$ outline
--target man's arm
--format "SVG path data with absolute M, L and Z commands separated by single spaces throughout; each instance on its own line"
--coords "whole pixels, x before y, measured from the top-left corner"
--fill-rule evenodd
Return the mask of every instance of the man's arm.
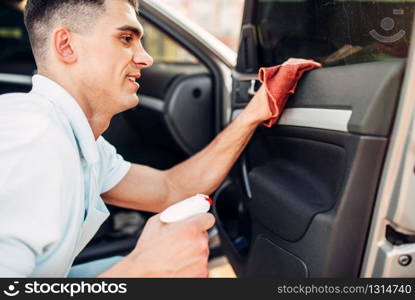
M 262 86 L 241 114 L 204 149 L 190 158 L 168 170 L 162 171 L 139 165 L 133 165 L 129 172 L 120 183 L 107 193 L 103 194 L 103 198 L 107 203 L 128 208 L 155 212 L 159 212 L 174 203 L 184 199 L 197 193 L 210 194 L 217 189 L 249 141 L 258 125 L 267 120 L 271 117 L 265 90 Z M 311 62 L 303 59 L 290 59 L 282 65 L 291 65 Z M 314 62 L 318 66 L 322 66 Z
M 134 164 L 121 182 L 112 189 L 102 195 L 106 203 L 114 205 L 133 209 L 159 212 L 174 203 L 184 199 L 197 193 L 211 194 L 220 185 L 243 150 L 259 124 L 270 118 L 271 113 L 269 112 L 264 90 L 261 88 L 243 112 L 205 148 L 190 158 L 168 170 L 162 171 L 140 165 Z

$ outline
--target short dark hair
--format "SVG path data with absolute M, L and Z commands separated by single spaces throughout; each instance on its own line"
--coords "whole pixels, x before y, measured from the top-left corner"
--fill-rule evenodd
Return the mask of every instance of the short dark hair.
M 119 0 L 28 0 L 25 9 L 24 16 L 24 20 L 29 36 L 33 52 L 39 67 L 39 62 L 43 60 L 46 52 L 47 43 L 54 23 L 58 21 L 63 25 L 76 32 L 83 32 L 91 28 L 91 23 L 99 16 L 105 12 L 105 1 L 121 1 Z M 135 9 L 138 13 L 139 0 L 127 0 Z

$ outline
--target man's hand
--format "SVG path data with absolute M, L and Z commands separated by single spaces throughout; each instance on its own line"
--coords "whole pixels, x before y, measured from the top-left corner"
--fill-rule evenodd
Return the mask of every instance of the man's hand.
M 269 108 L 269 106 L 266 93 L 267 93 L 264 85 L 262 85 L 255 94 L 243 111 L 239 117 L 246 119 L 248 123 L 252 124 L 256 126 L 269 119 L 273 116 Z
M 215 222 L 214 215 L 205 212 L 182 221 L 168 224 L 162 223 L 159 218 L 159 214 L 154 216 L 149 219 L 140 237 L 134 250 L 125 258 L 106 272 L 100 275 L 100 277 L 208 277 L 208 258 L 209 254 L 207 230 L 213 226 Z
M 272 116 L 267 99 L 266 91 L 264 85 L 262 85 L 255 94 L 254 96 L 241 114 L 246 119 L 250 122 L 254 124 L 258 125 L 271 118 Z M 290 58 L 282 64 L 282 66 L 291 65 L 296 65 L 306 63 L 310 63 L 316 65 L 317 67 L 321 67 L 321 64 L 312 60 L 303 59 L 299 58 Z

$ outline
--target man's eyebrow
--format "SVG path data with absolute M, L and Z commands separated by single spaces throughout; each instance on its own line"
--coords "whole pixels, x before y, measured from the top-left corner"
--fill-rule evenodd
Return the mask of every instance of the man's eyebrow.
M 143 30 L 141 28 L 129 25 L 125 25 L 118 28 L 117 29 L 117 30 L 122 31 L 129 31 L 136 35 L 139 38 L 143 36 Z

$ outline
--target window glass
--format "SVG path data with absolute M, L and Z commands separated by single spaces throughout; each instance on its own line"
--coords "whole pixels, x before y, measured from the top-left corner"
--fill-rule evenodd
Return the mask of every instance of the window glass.
M 169 6 L 174 10 L 195 23 L 202 27 L 224 43 L 226 45 L 236 51 L 239 41 L 239 37 L 241 25 L 244 4 L 244 0 L 157 0 Z
M 143 45 L 146 50 L 153 58 L 156 63 L 179 64 L 194 64 L 199 63 L 195 57 L 174 41 L 155 27 L 142 19 L 140 19 L 141 24 L 143 25 L 145 34 L 143 40 Z
M 383 0 L 371 1 L 361 0 L 357 1 L 329 0 L 285 0 L 281 1 L 259 0 L 254 13 L 254 23 L 258 31 L 259 49 L 258 58 L 261 66 L 271 66 L 282 62 L 290 57 L 297 57 L 312 58 L 327 65 L 351 64 L 355 63 L 388 59 L 398 57 L 403 58 L 408 56 L 409 40 L 414 12 L 415 1 L 397 1 Z

